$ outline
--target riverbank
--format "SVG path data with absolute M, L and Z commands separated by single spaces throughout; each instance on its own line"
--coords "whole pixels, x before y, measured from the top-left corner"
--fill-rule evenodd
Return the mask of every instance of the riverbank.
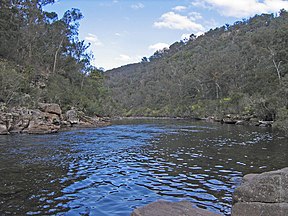
M 274 123 L 274 121 L 266 121 L 258 119 L 257 117 L 253 115 L 249 116 L 244 116 L 228 114 L 222 117 L 208 116 L 210 117 L 168 117 L 170 116 L 164 117 L 160 117 L 140 116 L 118 117 L 115 117 L 111 119 L 114 120 L 188 120 L 199 121 L 203 121 L 211 123 L 215 122 L 223 124 L 242 125 L 246 126 L 245 125 L 261 127 L 272 127 Z
M 243 177 L 242 184 L 234 190 L 233 196 L 232 211 L 231 216 L 264 215 L 274 215 L 283 216 L 288 215 L 288 192 L 287 188 L 288 180 L 288 167 L 274 171 L 266 172 L 259 174 L 248 174 Z M 190 216 L 203 215 L 220 215 L 197 207 L 193 207 L 191 202 L 186 201 L 176 202 L 169 202 L 161 200 L 149 204 L 145 206 L 136 208 L 131 214 L 131 216 L 162 216 L 185 215 Z
M 105 126 L 110 124 L 109 119 L 95 116 L 96 117 L 92 117 L 86 116 L 83 112 L 76 110 L 78 109 L 73 108 L 64 113 L 62 111 L 61 107 L 57 104 L 39 103 L 38 108 L 34 109 L 30 109 L 25 107 L 14 107 L 10 109 L 4 108 L 0 109 L 0 135 L 6 135 L 16 133 L 41 134 L 55 133 L 59 131 L 66 130 L 73 128 L 84 128 Z

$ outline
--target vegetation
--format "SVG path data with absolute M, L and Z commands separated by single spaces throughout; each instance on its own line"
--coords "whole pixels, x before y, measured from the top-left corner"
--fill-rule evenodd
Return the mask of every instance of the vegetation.
M 48 4 L 54 3 L 54 0 L 0 0 L 0 7 L 0 102 L 6 106 L 28 106 L 32 107 L 36 106 L 38 102 L 52 102 L 60 104 L 65 110 L 72 106 L 82 110 L 89 114 L 101 113 L 101 101 L 105 92 L 103 85 L 103 71 L 91 66 L 90 62 L 93 57 L 86 49 L 90 46 L 83 41 L 79 40 L 78 35 L 79 20 L 84 17 L 78 9 L 68 10 L 60 20 L 55 12 L 44 12 L 43 7 Z
M 201 117 L 213 115 L 220 116 L 227 114 L 253 115 L 263 120 L 280 120 L 287 123 L 288 91 L 288 13 L 282 9 L 277 17 L 272 14 L 261 14 L 249 19 L 237 22 L 230 26 L 226 25 L 209 31 L 196 38 L 193 34 L 188 41 L 182 41 L 172 44 L 169 49 L 157 51 L 154 55 L 148 58 L 144 57 L 141 63 L 124 66 L 107 72 L 106 84 L 109 88 L 112 101 L 110 101 L 110 115 L 145 116 L 178 116 Z
M 44 12 L 43 7 L 48 4 L 54 3 L 54 0 L 0 0 L 0 108 L 18 106 L 36 107 L 39 102 L 59 103 L 64 110 L 72 107 L 76 107 L 88 114 L 131 116 L 174 116 L 189 117 L 222 116 L 226 114 L 236 114 L 256 117 L 263 120 L 271 120 L 276 121 L 275 126 L 287 130 L 288 107 L 288 12 L 282 9 L 277 17 L 272 14 L 255 15 L 255 17 L 211 30 L 198 37 L 192 34 L 189 40 L 174 43 L 167 49 L 157 51 L 149 58 L 143 57 L 142 62 L 121 67 L 104 73 L 90 64 L 93 55 L 87 52 L 88 44 L 78 38 L 79 20 L 84 17 L 78 9 L 68 10 L 60 20 L 55 12 Z

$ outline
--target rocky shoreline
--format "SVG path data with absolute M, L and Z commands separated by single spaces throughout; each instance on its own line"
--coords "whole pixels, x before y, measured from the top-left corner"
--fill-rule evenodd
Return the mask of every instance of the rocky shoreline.
M 261 120 L 254 115 L 247 115 L 245 116 L 233 114 L 227 114 L 221 118 L 212 116 L 211 117 L 203 118 L 199 118 L 196 120 L 203 120 L 209 122 L 219 122 L 223 124 L 246 125 L 256 126 L 263 127 L 272 127 L 272 126 L 274 122 L 272 121 Z
M 231 216 L 245 216 L 252 215 L 250 216 L 271 215 L 284 216 L 288 215 L 288 167 L 287 167 L 280 170 L 272 171 L 259 174 L 248 174 L 243 177 L 242 184 L 234 190 L 233 196 L 232 211 Z M 189 216 L 208 215 L 219 215 L 193 206 L 191 202 L 185 201 L 178 202 L 156 201 L 145 206 L 136 208 L 131 214 L 131 216 L 164 216 L 185 215 Z
M 230 114 L 228 114 L 224 116 L 220 118 L 220 117 L 211 116 L 207 117 L 152 117 L 140 116 L 120 117 L 114 117 L 113 120 L 126 120 L 124 119 L 131 120 L 152 120 L 156 119 L 163 120 L 167 120 L 171 119 L 176 120 L 190 120 L 212 122 L 218 122 L 222 124 L 246 125 L 247 125 L 263 127 L 272 127 L 272 126 L 274 122 L 272 121 L 266 121 L 258 119 L 257 116 L 253 115 L 245 116 Z
M 57 104 L 39 103 L 38 108 L 36 109 L 30 109 L 23 107 L 14 107 L 10 109 L 0 109 L 0 135 L 6 135 L 16 133 L 41 134 L 56 133 L 56 132 L 74 127 L 97 127 L 102 126 L 109 125 L 108 119 L 99 117 L 91 117 L 87 116 L 82 112 L 75 109 L 68 110 L 67 112 L 63 113 L 61 107 Z

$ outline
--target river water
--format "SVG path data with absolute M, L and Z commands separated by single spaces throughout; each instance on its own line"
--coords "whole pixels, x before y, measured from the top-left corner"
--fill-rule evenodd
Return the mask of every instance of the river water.
M 49 135 L 22 135 L 0 136 L 0 215 L 125 215 L 129 215 L 134 208 L 161 199 L 173 201 L 188 200 L 196 206 L 225 215 L 229 215 L 231 211 L 232 194 L 235 187 L 239 185 L 244 174 L 251 173 L 258 173 L 282 168 L 288 166 L 288 139 L 272 133 L 270 128 L 248 127 L 178 120 L 131 120 L 116 122 L 111 126 L 101 128 L 76 130 Z

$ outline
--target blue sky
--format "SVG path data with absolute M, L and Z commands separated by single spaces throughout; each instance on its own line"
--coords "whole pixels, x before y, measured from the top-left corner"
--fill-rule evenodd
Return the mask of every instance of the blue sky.
M 275 13 L 283 8 L 288 10 L 288 0 L 138 0 L 59 0 L 54 4 L 43 8 L 48 11 L 56 11 L 61 18 L 64 12 L 72 8 L 79 8 L 85 17 L 80 21 L 79 38 L 92 44 L 90 48 L 94 55 L 93 65 L 97 67 L 102 67 L 107 70 L 127 64 L 140 61 L 143 56 L 149 57 L 157 50 L 168 46 L 177 41 L 179 41 L 192 33 L 198 35 L 210 29 L 228 24 L 232 24 L 236 21 L 263 13 Z

